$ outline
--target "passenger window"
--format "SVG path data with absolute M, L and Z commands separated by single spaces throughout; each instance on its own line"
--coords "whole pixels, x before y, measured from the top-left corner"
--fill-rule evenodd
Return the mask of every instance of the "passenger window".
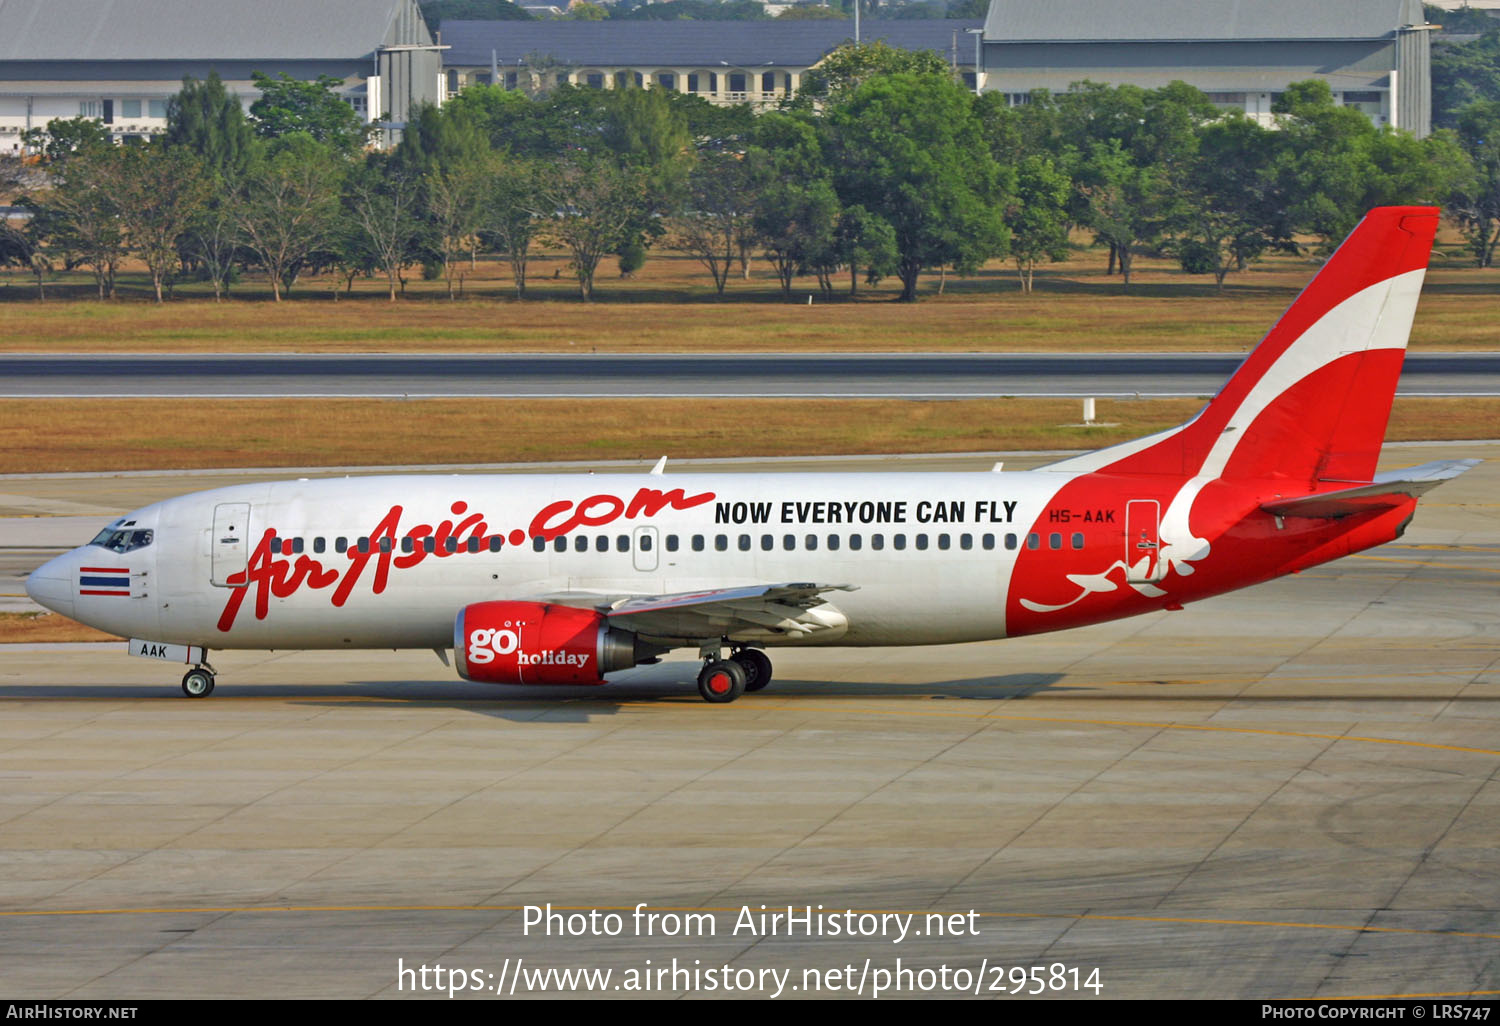
M 1062 545 L 1062 538 L 1060 533 L 1051 533 L 1049 536 L 1049 545 L 1050 549 L 1057 550 L 1061 549 Z
M 700 535 L 693 535 L 691 541 L 691 545 L 692 551 L 699 552 L 703 551 L 705 546 L 704 541 L 704 536 Z
M 497 553 L 501 551 L 503 543 L 502 537 L 497 534 L 489 537 L 488 542 L 488 550 L 492 553 Z
M 763 551 L 771 551 L 774 547 L 774 536 L 767 534 L 761 536 L 760 544 Z
M 742 534 L 738 536 L 738 547 L 740 551 L 750 551 L 752 544 L 751 536 L 747 534 Z
M 1036 550 L 1040 548 L 1040 536 L 1036 533 L 1028 533 L 1026 543 L 1028 550 Z
M 567 553 L 569 545 L 568 539 L 562 535 L 553 540 L 553 550 L 558 553 Z M 454 539 L 450 538 L 448 540 L 449 551 L 453 551 Z
M 811 534 L 807 534 L 804 540 L 804 548 L 808 551 L 815 551 L 818 547 L 817 535 Z
M 1012 533 L 1007 533 L 1005 536 L 1005 548 L 1008 550 L 1015 550 L 1018 545 L 1018 539 L 1016 534 Z
M 856 551 L 862 549 L 862 536 L 856 532 L 849 537 L 849 548 Z
M 414 541 L 412 537 L 408 535 L 401 538 L 401 549 L 403 553 L 411 553 L 414 548 Z
M 924 533 L 918 533 L 915 537 L 915 547 L 919 550 L 926 550 L 928 547 L 928 536 Z
M 728 550 L 728 539 L 726 535 L 721 534 L 715 536 L 715 550 L 722 552 Z
M 840 547 L 840 536 L 831 534 L 826 537 L 826 546 L 829 551 L 837 551 Z
M 622 553 L 626 553 L 630 551 L 630 536 L 621 534 L 616 537 L 616 550 Z
M 938 548 L 941 550 L 948 550 L 950 547 L 950 537 L 947 533 L 938 534 Z
M 1084 537 L 1082 533 L 1073 533 L 1071 540 L 1072 548 L 1076 550 L 1081 550 L 1084 546 Z
M 787 551 L 795 551 L 796 547 L 796 540 L 795 535 L 787 534 L 783 538 L 783 549 Z
M 648 552 L 652 550 L 652 536 L 648 533 L 643 533 L 639 536 L 638 543 L 640 551 L 644 552 Z
M 294 554 L 302 554 L 304 551 L 305 544 L 304 546 L 305 539 L 301 537 L 298 537 L 292 540 L 292 550 Z
M 313 552 L 316 554 L 323 554 L 326 548 L 325 539 L 323 536 L 316 536 L 313 541 Z
M 466 545 L 468 552 L 472 554 L 480 552 L 480 538 L 476 535 L 469 538 Z
M 609 540 L 607 536 L 602 535 L 595 538 L 595 551 L 599 553 L 607 553 L 609 550 Z
M 390 553 L 394 547 L 392 538 L 388 536 L 384 536 L 379 539 L 379 550 L 383 553 Z
M 880 533 L 874 533 L 871 539 L 871 548 L 876 551 L 880 551 L 884 549 L 885 542 L 884 535 Z
M 533 550 L 539 553 L 544 552 L 546 547 L 546 539 L 541 536 L 535 536 L 533 539 Z
M 269 543 L 270 552 L 274 555 L 280 555 L 282 552 L 282 539 L 276 536 L 272 536 Z M 122 552 L 127 551 L 122 548 L 118 548 L 114 551 Z
M 582 535 L 577 535 L 574 541 L 574 550 L 578 553 L 586 553 L 589 548 L 589 542 L 587 537 Z
M 996 539 L 994 534 L 987 533 L 982 536 L 982 548 L 987 551 L 995 549 L 995 543 Z
M 348 547 L 347 539 L 343 536 L 338 536 L 335 541 L 335 549 L 336 553 L 342 554 L 346 552 Z
M 358 551 L 362 554 L 367 554 L 371 551 L 370 540 L 368 536 L 361 536 L 358 540 Z
M 436 552 L 436 542 L 435 537 L 428 535 L 421 539 L 423 552 L 430 554 Z
M 962 534 L 960 537 L 960 548 L 964 550 L 971 550 L 973 547 L 973 537 L 969 534 Z
M 674 552 L 678 551 L 679 545 L 679 538 L 674 534 L 666 535 L 665 544 L 667 552 Z
M 904 550 L 906 547 L 906 537 L 903 532 L 893 535 L 892 541 L 892 545 L 895 550 Z
M 458 551 L 458 540 L 450 535 L 444 541 L 444 550 L 448 553 L 454 553 Z M 565 539 L 557 539 L 565 546 L 566 544 Z

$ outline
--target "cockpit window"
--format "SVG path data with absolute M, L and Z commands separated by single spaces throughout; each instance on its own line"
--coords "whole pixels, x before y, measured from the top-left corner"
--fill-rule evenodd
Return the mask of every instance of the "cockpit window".
M 112 526 L 103 530 L 91 541 L 90 545 L 97 545 L 119 554 L 127 553 L 150 545 L 154 538 L 154 531 L 138 529 L 128 530 L 117 529 Z

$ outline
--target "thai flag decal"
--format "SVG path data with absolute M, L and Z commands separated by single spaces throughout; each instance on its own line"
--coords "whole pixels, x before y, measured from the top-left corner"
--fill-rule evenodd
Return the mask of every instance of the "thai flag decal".
M 131 597 L 131 582 L 129 570 L 124 568 L 81 567 L 79 573 L 79 595 L 110 596 Z

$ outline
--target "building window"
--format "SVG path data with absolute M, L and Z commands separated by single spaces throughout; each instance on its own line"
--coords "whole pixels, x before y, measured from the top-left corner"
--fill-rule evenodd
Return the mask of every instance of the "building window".
M 776 72 L 766 72 L 761 75 L 761 89 L 762 93 L 771 94 L 776 92 Z
M 1222 106 L 1228 106 L 1243 107 L 1247 100 L 1247 94 L 1243 92 L 1210 92 L 1205 95 L 1211 103 Z
M 584 76 L 584 84 L 589 88 L 600 89 L 604 88 L 605 79 L 603 73 L 589 73 Z
M 736 93 L 743 93 L 747 91 L 747 76 L 743 73 L 732 73 L 726 76 L 727 80 L 727 88 L 729 92 Z
M 148 100 L 148 115 L 152 118 L 165 119 L 167 116 L 167 100 Z
M 1031 101 L 1031 94 L 1029 93 L 1009 93 L 1005 94 L 1006 102 L 1009 107 L 1016 107 L 1028 105 Z
M 687 75 L 687 91 L 690 93 L 696 93 L 700 92 L 700 76 L 694 72 Z
M 673 73 L 660 73 L 655 76 L 656 83 L 659 87 L 674 91 L 677 88 L 676 75 Z
M 120 117 L 127 119 L 136 119 L 141 117 L 142 104 L 140 99 L 126 99 L 120 101 Z
M 95 100 L 85 100 L 79 102 L 79 116 L 89 118 L 102 118 L 102 105 L 101 101 Z

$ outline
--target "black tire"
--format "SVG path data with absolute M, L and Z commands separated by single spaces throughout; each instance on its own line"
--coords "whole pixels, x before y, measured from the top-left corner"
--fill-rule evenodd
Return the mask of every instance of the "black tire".
M 718 660 L 708 664 L 700 673 L 698 679 L 698 688 L 703 699 L 708 702 L 718 704 L 732 702 L 743 694 L 746 686 L 746 672 L 739 663 L 731 660 Z
M 208 697 L 213 692 L 215 681 L 214 675 L 206 669 L 196 668 L 187 672 L 183 677 L 181 686 L 185 695 L 190 698 L 201 698 Z
M 771 660 L 760 650 L 746 648 L 735 654 L 732 659 L 746 671 L 746 692 L 757 692 L 763 689 L 771 682 L 773 671 Z

